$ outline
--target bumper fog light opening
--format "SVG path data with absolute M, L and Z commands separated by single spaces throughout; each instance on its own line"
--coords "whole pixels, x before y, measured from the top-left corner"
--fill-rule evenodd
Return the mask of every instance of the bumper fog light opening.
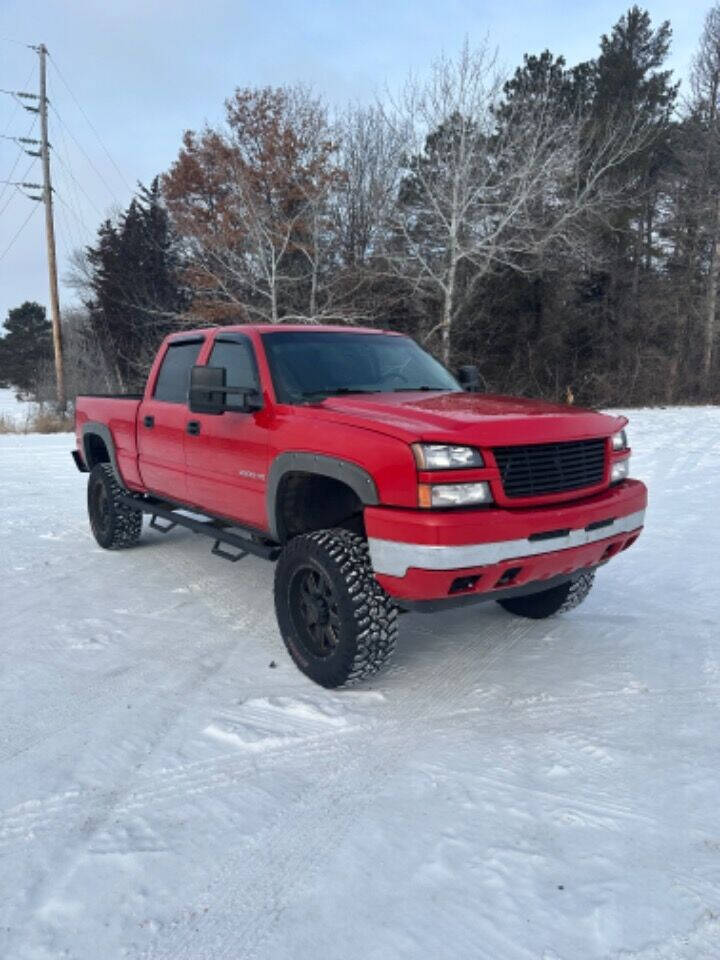
M 463 576 L 455 578 L 452 582 L 448 591 L 450 595 L 464 592 L 468 592 L 474 589 L 481 577 L 481 575 L 477 575 Z
M 495 584 L 495 588 L 512 585 L 512 584 L 520 573 L 523 567 L 510 567 L 505 570 Z

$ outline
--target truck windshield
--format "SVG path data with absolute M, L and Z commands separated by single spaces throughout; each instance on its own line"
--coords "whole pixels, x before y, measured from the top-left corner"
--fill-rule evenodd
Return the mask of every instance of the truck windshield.
M 457 382 L 445 368 L 408 337 L 377 334 L 333 332 L 274 332 L 262 335 L 278 401 L 293 404 L 308 402 L 336 395 L 420 390 L 449 392 L 461 390 Z

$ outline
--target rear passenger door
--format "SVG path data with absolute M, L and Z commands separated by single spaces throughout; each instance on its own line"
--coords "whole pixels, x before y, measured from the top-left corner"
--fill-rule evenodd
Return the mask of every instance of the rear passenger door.
M 189 502 L 213 514 L 236 520 L 255 528 L 266 529 L 266 509 L 265 500 L 268 447 L 268 412 L 263 409 L 252 412 L 227 411 L 219 415 L 191 413 L 190 417 L 197 423 L 197 432 L 185 436 L 185 452 Z M 218 333 L 207 360 L 207 366 L 226 368 L 226 386 L 262 390 L 253 346 L 247 335 L 236 333 Z
M 188 401 L 190 374 L 205 341 L 204 337 L 180 337 L 169 342 L 154 383 L 152 396 L 141 403 L 138 416 L 138 440 L 139 468 L 143 483 L 148 490 L 180 502 L 187 502 L 188 494 L 186 481 L 185 442 L 187 423 L 189 419 Z

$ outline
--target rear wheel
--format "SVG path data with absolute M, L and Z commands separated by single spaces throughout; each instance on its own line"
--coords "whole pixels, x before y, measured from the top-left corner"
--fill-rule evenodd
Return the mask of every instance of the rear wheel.
M 526 596 L 505 598 L 497 601 L 505 610 L 516 615 L 534 619 L 543 619 L 559 613 L 564 613 L 578 606 L 587 596 L 593 584 L 595 573 L 593 571 L 583 573 L 572 580 L 541 592 Z
M 118 482 L 110 463 L 100 463 L 93 467 L 88 480 L 87 501 L 89 519 L 92 532 L 98 544 L 105 549 L 121 549 L 136 545 L 140 537 L 142 529 L 142 513 L 126 506 L 120 499 L 126 492 Z
M 397 608 L 374 578 L 369 560 L 367 544 L 363 538 L 344 529 L 331 529 L 298 536 L 289 542 L 277 563 L 275 575 L 275 605 L 279 627 L 287 649 L 299 669 L 318 684 L 330 688 L 352 685 L 374 674 L 385 664 L 394 651 L 397 634 Z

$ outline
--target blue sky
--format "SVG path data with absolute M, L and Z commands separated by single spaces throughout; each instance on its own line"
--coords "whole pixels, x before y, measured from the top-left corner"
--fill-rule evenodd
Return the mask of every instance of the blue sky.
M 619 2 L 568 2 L 420 0 L 414 2 L 279 0 L 225 3 L 218 0 L 163 2 L 157 0 L 48 0 L 0 0 L 0 88 L 21 90 L 30 73 L 29 89 L 37 84 L 36 55 L 15 41 L 45 44 L 117 165 L 116 170 L 52 66 L 49 73 L 49 95 L 58 114 L 52 113 L 50 139 L 60 157 L 55 163 L 60 271 L 63 275 L 69 249 L 92 240 L 101 217 L 130 200 L 129 186 L 165 170 L 176 156 L 183 130 L 221 119 L 223 99 L 237 86 L 308 82 L 332 103 L 372 100 L 386 85 L 397 86 L 411 70 L 420 74 L 438 52 L 455 53 L 467 35 L 472 44 L 487 38 L 504 65 L 513 70 L 525 52 L 536 53 L 547 47 L 572 63 L 595 56 L 600 38 L 630 5 Z M 0 264 L 0 323 L 10 308 L 29 298 L 48 303 L 42 211 L 38 209 Z M 663 1 L 646 4 L 655 25 L 669 18 L 675 38 L 669 65 L 685 80 L 709 3 L 687 0 L 682 4 Z M 0 256 L 30 211 L 32 202 L 0 185 Z M 8 97 L 0 95 L 0 134 L 26 135 L 33 119 Z M 0 139 L 0 179 L 6 179 L 19 152 L 13 142 Z M 13 177 L 25 172 L 31 159 L 22 157 Z M 63 305 L 72 303 L 71 291 L 60 288 Z M 28 178 L 39 179 L 37 165 Z

